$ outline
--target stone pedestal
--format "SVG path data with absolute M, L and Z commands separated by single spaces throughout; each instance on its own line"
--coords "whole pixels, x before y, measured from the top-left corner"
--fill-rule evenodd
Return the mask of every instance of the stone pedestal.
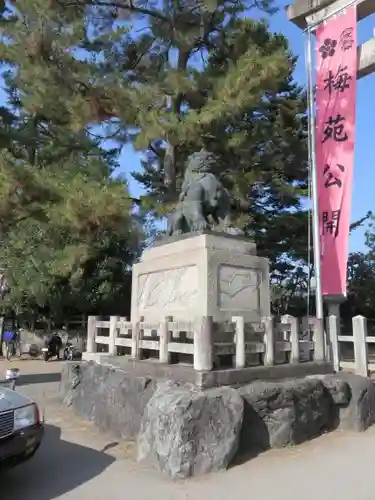
M 133 266 L 132 291 L 132 305 L 131 309 L 132 321 L 138 321 L 142 317 L 147 321 L 159 321 L 166 316 L 172 316 L 174 320 L 189 321 L 201 316 L 212 316 L 214 321 L 222 322 L 230 319 L 234 316 L 243 316 L 246 322 L 259 322 L 262 316 L 270 316 L 269 263 L 267 259 L 256 256 L 256 245 L 245 239 L 221 233 L 188 234 L 178 239 L 166 239 L 161 243 L 145 250 L 139 263 Z

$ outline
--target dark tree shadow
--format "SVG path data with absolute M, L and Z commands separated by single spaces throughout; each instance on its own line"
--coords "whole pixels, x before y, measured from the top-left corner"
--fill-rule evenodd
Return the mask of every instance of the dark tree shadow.
M 17 386 L 21 386 L 37 384 L 48 383 L 61 382 L 61 372 L 52 372 L 50 373 L 45 373 L 27 374 L 23 375 L 21 374 L 17 380 Z
M 102 473 L 102 472 L 116 460 L 102 451 L 97 451 L 87 447 L 62 440 L 60 428 L 50 425 L 45 425 L 46 433 L 41 447 L 29 461 L 11 470 L 5 471 L 0 475 L 1 491 L 1 500 L 17 500 L 24 498 L 30 500 L 53 500 L 71 491 Z

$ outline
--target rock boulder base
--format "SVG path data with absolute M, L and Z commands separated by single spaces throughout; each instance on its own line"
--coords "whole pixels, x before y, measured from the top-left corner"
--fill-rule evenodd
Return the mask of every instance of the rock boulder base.
M 87 421 L 94 421 L 98 428 L 104 432 L 110 432 L 119 437 L 126 439 L 135 439 L 139 432 L 141 419 L 145 408 L 156 387 L 156 381 L 145 377 L 134 377 L 120 370 L 90 362 L 76 364 L 67 362 L 62 371 L 60 393 L 65 405 L 72 406 L 77 415 Z
M 336 393 L 337 428 L 341 430 L 345 430 L 362 432 L 375 423 L 375 387 L 372 379 L 356 375 L 342 372 L 335 375 L 327 375 L 321 378 L 322 382 L 331 393 L 333 398 Z M 333 386 L 336 386 L 336 390 L 332 392 Z M 345 392 L 343 386 L 347 388 Z
M 269 448 L 277 448 L 297 444 L 317 436 L 330 427 L 333 420 L 333 401 L 321 380 L 315 379 L 298 379 L 278 382 L 255 382 L 237 390 L 244 399 L 245 405 L 243 429 L 241 443 L 244 451 L 249 449 L 262 450 Z
M 346 406 L 349 404 L 351 397 L 351 391 L 349 385 L 346 381 L 342 379 L 341 375 L 337 374 L 333 375 L 311 375 L 306 378 L 321 380 L 327 390 L 332 398 L 333 404 L 340 406 Z
M 243 401 L 237 390 L 229 388 L 220 388 L 202 392 L 192 386 L 180 386 L 170 381 L 159 385 L 156 391 L 146 407 L 142 420 L 140 433 L 138 439 L 138 461 L 147 460 L 157 465 L 161 471 L 173 478 L 182 478 L 227 468 L 238 449 L 243 417 Z
M 227 468 L 241 446 L 241 451 L 251 456 L 265 449 L 297 444 L 317 436 L 323 432 L 335 428 L 353 431 L 364 431 L 375 422 L 375 387 L 370 379 L 346 373 L 331 375 L 317 375 L 302 379 L 263 382 L 258 381 L 236 389 L 225 387 L 201 391 L 197 387 L 170 381 L 161 383 L 154 379 L 132 375 L 119 368 L 92 363 L 66 363 L 63 368 L 60 387 L 62 399 L 66 405 L 71 406 L 79 417 L 93 421 L 101 430 L 125 439 L 138 438 L 138 459 L 151 461 L 172 478 L 182 478 Z

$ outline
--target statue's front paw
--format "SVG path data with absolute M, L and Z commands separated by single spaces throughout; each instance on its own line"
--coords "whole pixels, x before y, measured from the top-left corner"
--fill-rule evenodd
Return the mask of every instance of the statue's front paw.
M 238 228 L 230 227 L 225 227 L 224 230 L 224 232 L 233 236 L 240 236 L 244 235 L 244 231 Z
M 201 221 L 193 225 L 193 227 L 192 230 L 198 232 L 203 231 L 208 228 L 208 226 L 207 222 L 203 221 Z

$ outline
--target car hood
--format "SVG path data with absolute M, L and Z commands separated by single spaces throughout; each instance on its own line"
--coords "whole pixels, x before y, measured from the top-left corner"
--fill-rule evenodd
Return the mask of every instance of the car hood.
M 0 387 L 0 413 L 4 411 L 11 410 L 24 406 L 33 402 L 30 399 L 23 395 L 17 392 L 4 387 Z

